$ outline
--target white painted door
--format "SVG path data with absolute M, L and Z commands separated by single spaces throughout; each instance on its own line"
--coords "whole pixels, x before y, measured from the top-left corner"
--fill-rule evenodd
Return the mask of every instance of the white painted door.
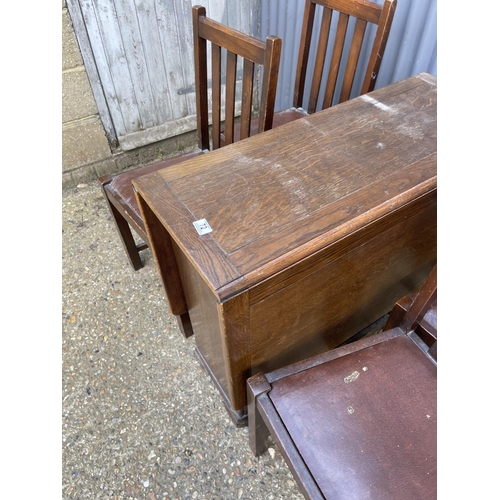
M 253 36 L 257 29 L 257 0 L 67 0 L 68 6 L 82 54 L 106 133 L 112 146 L 128 150 L 196 129 L 196 120 L 191 7 L 202 3 L 207 9 L 207 16 Z

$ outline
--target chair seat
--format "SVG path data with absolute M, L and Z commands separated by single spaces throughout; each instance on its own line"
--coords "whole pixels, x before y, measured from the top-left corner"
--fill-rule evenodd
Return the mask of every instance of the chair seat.
M 274 113 L 273 122 L 273 128 L 280 126 L 306 116 L 308 116 L 307 112 L 301 108 L 289 108 L 289 109 L 280 111 Z M 250 126 L 250 135 L 252 136 L 258 134 L 259 118 L 251 119 Z M 239 125 L 236 125 L 234 132 L 234 140 L 235 142 L 240 140 L 240 130 Z M 225 139 L 224 128 L 222 128 L 221 133 L 221 146 L 225 146 Z
M 248 415 L 250 447 L 256 456 L 268 448 L 267 437 L 270 433 L 283 455 L 305 497 L 309 500 L 333 499 L 338 500 L 429 500 L 437 497 L 437 340 L 429 348 L 416 332 L 423 324 L 436 327 L 432 332 L 437 338 L 437 265 L 436 264 L 416 296 L 399 301 L 390 314 L 388 323 L 397 321 L 399 325 L 269 373 L 259 373 L 247 379 L 249 408 Z
M 275 112 L 273 120 L 273 128 L 309 115 L 304 109 L 300 108 L 292 108 L 294 107 L 288 109 L 277 112 Z
M 325 498 L 346 499 L 421 499 L 436 498 L 436 471 L 437 369 L 417 345 L 398 328 L 384 333 L 384 337 L 396 336 L 391 339 L 275 381 L 268 395 L 295 445 Z
M 192 152 L 172 157 L 146 166 L 125 171 L 115 175 L 107 176 L 100 178 L 101 183 L 113 200 L 121 205 L 122 209 L 126 211 L 145 232 L 145 228 L 134 192 L 132 181 L 140 176 L 148 174 L 158 170 L 178 164 L 200 155 L 204 152 L 198 149 Z

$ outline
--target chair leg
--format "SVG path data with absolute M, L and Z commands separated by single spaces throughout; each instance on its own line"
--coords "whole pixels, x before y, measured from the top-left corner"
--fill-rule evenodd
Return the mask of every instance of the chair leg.
M 141 269 L 144 265 L 140 257 L 139 251 L 134 239 L 132 232 L 128 223 L 126 220 L 109 200 L 107 196 L 106 197 L 107 201 L 124 248 L 130 264 L 135 271 Z
M 189 338 L 194 333 L 192 327 L 192 326 L 188 312 L 176 317 L 178 322 L 179 328 L 184 337 L 185 338 Z
M 258 409 L 257 397 L 262 393 L 262 386 L 270 388 L 263 374 L 250 378 L 247 382 L 248 425 L 249 437 L 249 445 L 254 455 L 259 456 L 268 449 L 268 437 L 270 433 Z M 263 397 L 268 397 L 265 393 Z

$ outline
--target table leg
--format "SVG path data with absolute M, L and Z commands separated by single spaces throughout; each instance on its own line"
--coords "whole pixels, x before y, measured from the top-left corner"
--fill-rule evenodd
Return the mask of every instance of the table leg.
M 206 361 L 202 354 L 198 348 L 196 348 L 195 353 L 197 356 L 200 363 L 208 373 L 210 377 L 222 396 L 223 402 L 225 406 L 227 411 L 233 422 L 237 427 L 244 427 L 248 425 L 248 421 L 247 406 L 239 410 L 234 410 L 231 405 L 229 398 L 220 384 L 217 378 Z

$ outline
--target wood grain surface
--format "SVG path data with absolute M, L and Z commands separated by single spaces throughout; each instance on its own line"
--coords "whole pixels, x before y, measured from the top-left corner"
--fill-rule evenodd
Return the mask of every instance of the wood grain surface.
M 303 458 L 326 498 L 353 499 L 435 499 L 437 476 L 436 464 L 437 388 L 436 367 L 408 337 L 403 335 L 391 340 L 343 357 L 314 369 L 306 370 L 274 383 L 270 397 Z M 312 441 L 319 446 L 309 446 Z
M 419 288 L 437 261 L 437 185 L 436 78 L 421 74 L 212 152 L 137 179 L 134 184 L 143 205 L 145 221 L 153 244 L 167 231 L 174 251 L 181 286 L 171 286 L 166 262 L 172 270 L 172 262 L 160 256 L 162 241 L 154 253 L 170 304 L 186 304 L 198 350 L 231 411 L 242 411 L 246 405 L 245 379 L 260 370 L 271 370 L 337 346 L 388 312 L 399 298 Z M 213 232 L 199 236 L 192 222 L 205 217 Z
M 433 78 L 428 74 L 425 80 L 416 76 L 256 136 L 171 168 L 144 177 L 134 182 L 137 189 L 156 212 L 159 218 L 215 291 L 241 276 L 245 276 L 258 268 L 261 281 L 288 266 L 287 254 L 295 252 L 293 259 L 303 258 L 325 246 L 327 238 L 338 240 L 385 213 L 392 211 L 437 186 L 436 84 L 428 83 Z M 212 233 L 199 238 L 191 222 L 206 218 L 213 229 Z M 240 282 L 230 293 L 234 294 L 252 284 Z M 272 262 L 267 272 L 262 269 Z

